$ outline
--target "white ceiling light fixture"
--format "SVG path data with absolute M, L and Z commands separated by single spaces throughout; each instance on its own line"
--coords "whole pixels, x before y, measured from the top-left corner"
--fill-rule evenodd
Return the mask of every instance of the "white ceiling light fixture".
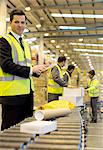
M 25 11 L 30 11 L 31 9 L 29 6 L 27 7 L 25 7 Z
M 36 27 L 39 28 L 41 27 L 41 24 L 37 24 Z
M 27 33 L 31 31 L 27 28 L 25 28 L 24 31 L 24 33 Z
M 44 36 L 49 36 L 49 33 L 45 33 Z
M 60 50 L 61 53 L 65 52 L 63 51 L 65 50 Z
M 89 60 L 89 56 L 87 56 L 88 61 Z
M 88 62 L 91 62 L 90 58 L 89 60 L 88 58 Z
M 74 26 L 59 26 L 59 29 L 64 30 L 75 30 L 78 29 L 76 30 L 82 29 L 86 29 L 86 27 L 82 27 Z
M 66 57 L 69 55 L 66 53 L 63 55 Z
M 88 56 L 93 57 L 103 57 L 103 54 L 88 54 Z M 85 54 L 79 54 L 82 56 L 87 56 L 86 52 Z
M 56 48 L 60 48 L 60 45 L 56 45 Z
M 72 62 L 73 66 L 75 63 L 76 62 Z
M 82 42 L 83 40 L 83 38 L 81 38 L 80 37 L 79 42 Z
M 54 40 L 49 41 L 52 43 L 53 43 L 57 42 Z
M 68 61 L 70 58 L 71 57 L 67 57 Z
M 73 45 L 76 46 L 74 45 L 83 46 L 101 46 L 99 47 L 103 46 L 103 44 L 96 44 L 84 43 L 71 43 L 73 42 L 69 43 L 69 45 Z
M 103 38 L 98 38 L 98 40 L 103 40 Z
M 103 53 L 103 50 L 99 50 L 91 49 L 78 49 L 74 48 L 73 50 L 75 51 L 82 52 L 88 52 L 99 53 Z
M 73 18 L 101 18 L 102 20 L 103 16 L 103 15 L 89 14 L 65 14 L 55 13 L 51 13 L 51 16 L 56 17 L 60 17 Z

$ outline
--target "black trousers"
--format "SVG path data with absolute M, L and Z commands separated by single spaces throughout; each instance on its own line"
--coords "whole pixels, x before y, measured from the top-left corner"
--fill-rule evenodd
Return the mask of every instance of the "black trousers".
M 92 119 L 93 121 L 97 121 L 97 105 L 98 97 L 91 97 L 91 102 L 92 114 Z
M 21 105 L 14 105 L 4 104 L 0 105 L 2 106 L 2 119 L 1 130 L 3 130 L 9 128 L 11 126 L 15 125 L 23 120 L 28 117 L 31 117 L 33 114 L 33 92 L 32 92 L 25 97 L 25 102 Z M 20 99 L 19 100 L 20 102 Z

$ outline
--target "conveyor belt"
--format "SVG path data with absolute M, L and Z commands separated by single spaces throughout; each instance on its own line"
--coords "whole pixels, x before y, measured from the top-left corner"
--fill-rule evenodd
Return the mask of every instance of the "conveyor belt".
M 14 127 L 11 128 L 7 130 L 4 130 L 4 132 L 0 134 L 0 150 L 2 149 L 3 150 L 7 148 L 11 150 L 14 148 L 18 150 L 22 150 L 22 148 L 26 150 L 26 149 L 29 150 L 78 150 L 81 144 L 82 140 L 81 140 L 83 132 L 83 130 L 81 127 L 81 122 L 79 114 L 77 110 L 74 111 L 74 112 L 65 117 L 57 118 L 57 130 L 45 135 L 39 135 L 35 137 L 34 135 L 30 134 L 20 133 L 20 123 Z M 34 121 L 34 118 L 32 117 L 24 120 L 22 123 L 27 122 Z M 23 145 L 25 145 L 28 147 L 23 147 Z
M 42 144 L 38 144 L 36 143 L 34 144 L 29 144 L 28 146 L 28 150 L 78 150 L 78 146 L 70 145 L 66 145 L 54 144 L 50 145 L 52 144 L 44 144 L 46 143 Z

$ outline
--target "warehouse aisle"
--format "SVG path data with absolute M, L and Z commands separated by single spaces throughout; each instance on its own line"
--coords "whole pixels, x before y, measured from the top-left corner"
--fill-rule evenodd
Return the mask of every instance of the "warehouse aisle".
M 86 146 L 87 144 L 86 150 L 103 150 L 103 119 L 99 119 L 98 118 L 98 123 L 88 123 L 88 130 L 87 139 Z M 102 118 L 103 118 L 103 112 L 102 114 Z

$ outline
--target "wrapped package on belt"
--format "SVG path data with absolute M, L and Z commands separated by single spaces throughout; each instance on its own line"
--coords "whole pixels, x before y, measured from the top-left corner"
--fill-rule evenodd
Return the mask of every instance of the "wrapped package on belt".
M 67 115 L 67 114 L 71 112 L 71 109 L 75 108 L 75 105 L 67 101 L 63 100 L 55 100 L 51 102 L 50 102 L 39 107 L 37 111 L 36 109 L 34 116 L 35 114 L 35 119 L 38 120 L 44 120 L 58 117 Z
M 53 109 L 39 110 L 35 111 L 35 115 L 34 113 L 35 117 L 35 119 L 38 120 L 44 120 L 58 117 L 63 116 L 64 116 L 70 113 L 70 110 L 69 109 L 65 109 L 61 108 L 62 109 L 57 108 L 59 109 Z

